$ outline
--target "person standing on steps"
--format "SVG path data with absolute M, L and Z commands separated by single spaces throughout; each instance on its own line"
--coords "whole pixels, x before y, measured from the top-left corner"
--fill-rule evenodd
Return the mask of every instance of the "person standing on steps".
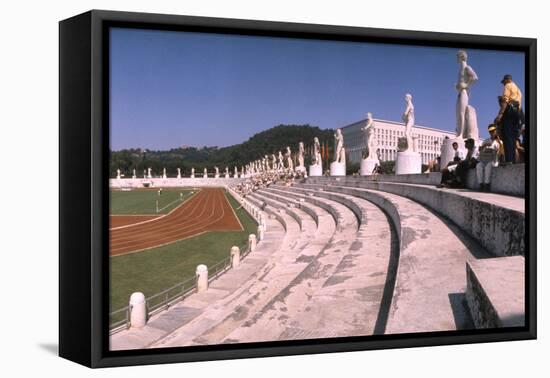
M 505 160 L 506 163 L 516 163 L 516 141 L 518 140 L 521 127 L 523 122 L 522 101 L 522 92 L 513 81 L 511 75 L 507 74 L 503 78 L 501 82 L 504 87 L 503 94 L 499 98 L 500 110 L 494 121 L 495 124 L 500 126 L 503 139 Z
M 499 164 L 499 158 L 498 153 L 502 143 L 498 137 L 497 132 L 497 128 L 495 124 L 489 124 L 488 130 L 490 134 L 489 138 L 485 139 L 479 148 L 479 162 L 476 166 L 476 172 L 481 191 L 490 191 L 490 186 L 491 172 L 493 167 L 497 167 Z

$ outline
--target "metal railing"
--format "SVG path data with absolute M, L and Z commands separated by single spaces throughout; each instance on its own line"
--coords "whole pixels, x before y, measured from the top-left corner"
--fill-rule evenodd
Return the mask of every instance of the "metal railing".
M 197 290 L 197 277 L 193 276 L 145 299 L 148 318 L 160 312 L 168 309 L 175 304 L 183 300 Z M 131 306 L 125 306 L 109 314 L 109 327 L 110 335 L 130 327 L 130 322 Z M 254 206 L 231 188 L 227 187 L 234 197 L 254 220 L 261 225 L 262 218 L 260 209 Z M 208 282 L 212 281 L 231 268 L 232 264 L 231 255 L 208 267 L 209 277 Z M 251 252 L 248 242 L 239 246 L 241 260 Z M 257 240 L 260 241 L 259 231 L 256 231 Z
M 162 311 L 168 310 L 171 307 L 184 299 L 196 291 L 197 285 L 197 276 L 192 276 L 185 280 L 172 286 L 145 299 L 148 318 Z M 110 320 L 109 325 L 109 330 L 111 335 L 125 329 L 128 329 L 130 325 L 130 320 L 131 306 L 127 306 L 112 312 L 109 315 Z M 231 255 L 214 264 L 208 268 L 209 275 L 208 282 L 212 281 L 231 268 L 232 264 Z M 241 260 L 251 252 L 247 242 L 239 247 L 241 252 L 240 256 Z

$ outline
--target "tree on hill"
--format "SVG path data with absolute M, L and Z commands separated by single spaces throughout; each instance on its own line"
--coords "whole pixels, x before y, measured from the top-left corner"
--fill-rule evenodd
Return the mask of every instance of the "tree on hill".
M 168 176 L 175 176 L 178 168 L 182 169 L 184 175 L 188 176 L 193 166 L 196 172 L 201 172 L 205 167 L 211 173 L 217 165 L 222 172 L 227 165 L 232 172 L 234 166 L 240 167 L 251 161 L 261 158 L 266 155 L 276 154 L 280 151 L 285 151 L 288 145 L 294 153 L 298 148 L 298 142 L 303 141 L 306 148 L 306 165 L 310 160 L 308 153 L 312 147 L 314 137 L 318 137 L 322 145 L 326 143 L 332 147 L 334 130 L 330 129 L 323 130 L 317 127 L 308 125 L 279 125 L 270 129 L 257 133 L 243 143 L 221 148 L 215 147 L 207 147 L 199 148 L 193 147 L 177 148 L 164 151 L 156 151 L 137 149 L 127 149 L 111 152 L 110 167 L 110 176 L 115 175 L 118 168 L 127 177 L 131 177 L 134 168 L 138 177 L 142 177 L 144 170 L 151 168 L 154 175 L 160 175 L 163 168 L 166 168 Z

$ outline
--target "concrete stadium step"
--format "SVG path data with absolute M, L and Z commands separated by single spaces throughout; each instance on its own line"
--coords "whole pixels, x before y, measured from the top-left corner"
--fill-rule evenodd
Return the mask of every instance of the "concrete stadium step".
M 312 216 L 311 212 L 307 212 L 300 208 L 297 204 L 283 203 L 279 201 L 273 199 L 269 199 L 264 197 L 256 197 L 254 194 L 254 198 L 256 198 L 261 202 L 261 206 L 269 205 L 275 207 L 280 211 L 285 211 L 289 215 L 295 219 L 300 226 L 301 231 L 311 236 L 318 230 L 318 225 L 317 216 Z
M 361 248 L 356 242 L 357 230 L 357 220 L 351 210 L 337 202 L 318 198 L 307 200 L 320 204 L 338 219 L 339 227 L 325 248 L 316 256 L 311 259 L 306 269 L 283 291 L 248 321 L 225 337 L 224 342 L 248 342 L 291 339 L 305 335 L 309 337 L 328 337 L 350 335 L 362 326 L 366 335 L 372 333 L 378 312 L 374 309 L 370 323 L 364 319 L 364 312 L 367 307 L 365 298 L 361 308 L 354 309 L 353 305 L 359 304 L 361 300 L 341 300 L 344 294 L 357 295 L 357 290 L 362 290 L 367 297 L 365 286 L 357 287 L 357 283 L 346 283 L 350 273 L 358 273 L 354 264 L 353 255 L 360 253 L 353 248 Z M 300 194 L 263 188 L 256 193 L 261 195 L 279 198 L 283 201 L 289 202 L 304 199 Z M 387 262 L 381 264 L 384 271 L 387 267 Z
M 310 243 L 315 240 L 314 236 L 318 230 L 315 222 L 308 214 L 297 208 L 291 208 L 282 203 L 274 200 L 261 197 L 262 196 L 253 195 L 249 195 L 263 204 L 264 209 L 271 211 L 270 207 L 274 207 L 276 209 L 277 215 L 284 219 L 284 222 L 290 226 L 293 230 L 290 231 L 287 229 L 288 236 L 292 241 L 288 248 L 286 253 L 281 257 L 284 259 L 295 260 Z M 299 230 L 294 230 L 297 226 Z
M 153 345 L 155 347 L 162 347 L 178 345 L 195 345 L 219 343 L 232 331 L 246 323 L 255 316 L 270 302 L 288 287 L 303 271 L 310 264 L 305 257 L 312 258 L 312 255 L 319 254 L 332 235 L 325 232 L 324 238 L 316 233 L 306 232 L 296 233 L 298 229 L 297 224 L 292 224 L 294 219 L 285 212 L 273 210 L 276 201 L 272 200 L 271 205 L 263 206 L 264 211 L 276 214 L 287 223 L 286 239 L 296 239 L 293 248 L 284 245 L 271 255 L 264 267 L 255 275 L 253 280 L 249 280 L 231 295 L 215 301 L 198 316 L 191 321 Z M 265 202 L 260 194 L 247 195 L 248 200 L 260 207 L 260 202 Z M 298 209 L 291 209 L 306 218 L 312 218 L 308 214 Z M 330 215 L 320 215 L 321 219 L 330 219 Z M 333 225 L 326 228 L 334 231 L 335 227 L 333 220 Z
M 262 270 L 268 262 L 271 255 L 285 245 L 286 231 L 282 224 L 275 218 L 266 217 L 267 228 L 264 234 L 264 239 L 258 243 L 256 250 L 247 255 L 236 269 L 230 269 L 212 282 L 207 292 L 201 293 L 194 293 L 183 301 L 173 305 L 167 310 L 159 313 L 151 317 L 144 328 L 124 330 L 115 334 L 110 337 L 110 346 L 112 350 L 141 349 L 148 347 L 199 316 L 211 303 L 221 300 L 233 294 Z
M 477 328 L 521 327 L 525 326 L 525 260 L 523 256 L 506 257 L 496 258 L 467 262 L 467 287 L 466 296 L 473 320 Z
M 472 328 L 473 324 L 465 304 L 466 279 L 465 262 L 491 257 L 486 250 L 447 219 L 437 215 L 425 206 L 405 197 L 382 191 L 342 186 L 330 186 L 319 184 L 302 184 L 295 186 L 305 188 L 354 196 L 371 201 L 381 207 L 391 218 L 399 235 L 400 252 L 391 306 L 385 330 L 387 334 L 400 333 L 438 331 Z
M 310 216 L 316 224 L 316 228 L 323 230 L 332 230 L 335 220 L 330 212 L 319 206 L 314 204 L 308 204 L 298 199 L 293 199 L 286 197 L 282 197 L 278 195 L 262 192 L 262 198 L 260 199 L 254 197 L 254 199 L 259 205 L 261 207 L 269 203 L 278 208 L 283 209 L 286 211 L 294 211 L 294 208 L 304 212 Z M 327 216 L 333 218 L 328 220 Z M 255 194 L 256 197 L 259 194 Z
M 241 295 L 235 296 L 235 300 L 231 302 L 218 303 L 200 318 L 211 318 L 215 317 L 221 320 L 214 326 L 210 325 L 204 326 L 206 319 L 198 319 L 179 330 L 161 342 L 155 344 L 156 347 L 182 345 L 197 345 L 236 342 L 239 332 L 249 329 L 261 319 L 284 299 L 297 300 L 298 303 L 303 303 L 303 298 L 307 298 L 310 290 L 314 291 L 324 283 L 324 278 L 330 276 L 329 271 L 334 269 L 339 265 L 349 246 L 350 235 L 357 231 L 357 222 L 353 214 L 349 210 L 339 209 L 346 214 L 340 217 L 343 225 L 340 230 L 336 230 L 332 235 L 319 228 L 324 234 L 315 236 L 295 259 L 272 257 L 273 265 L 269 264 L 270 270 L 259 276 L 257 281 L 244 288 Z M 265 193 L 260 190 L 253 195 L 255 199 L 263 198 Z M 267 331 L 263 330 L 255 337 L 262 337 Z M 326 238 L 324 243 L 319 241 L 321 236 Z M 337 207 L 342 205 L 334 204 L 332 210 Z
M 316 205 L 306 203 L 303 201 L 296 200 L 272 194 L 262 193 L 260 199 L 262 206 L 271 203 L 271 204 L 285 209 L 286 211 L 290 211 L 296 215 L 301 217 L 301 222 L 305 228 L 309 228 L 313 225 L 309 222 L 314 221 L 315 232 L 309 240 L 304 248 L 303 247 L 296 259 L 308 259 L 312 256 L 316 256 L 330 240 L 336 230 L 336 224 L 332 215 L 322 208 Z
M 301 203 L 310 203 L 323 209 L 331 215 L 334 219 L 338 229 L 343 226 L 349 226 L 348 222 L 354 222 L 350 219 L 355 217 L 355 214 L 347 207 L 337 202 L 316 197 L 311 197 L 306 195 L 302 195 L 288 191 L 277 191 L 276 189 L 264 188 L 257 192 L 269 198 L 280 199 L 278 200 L 294 203 L 298 205 Z M 356 229 L 358 229 L 359 225 L 356 218 L 355 221 Z M 349 217 L 350 213 L 353 217 Z
M 387 281 L 388 268 L 390 264 L 392 245 L 392 233 L 390 221 L 382 210 L 368 201 L 353 196 L 341 195 L 330 199 L 354 208 L 362 222 L 358 232 L 353 236 L 351 245 L 334 270 L 323 268 L 323 277 L 304 277 L 304 281 L 298 284 L 307 290 L 300 290 L 298 285 L 289 293 L 272 304 L 273 305 L 252 323 L 238 329 L 229 335 L 228 339 L 233 342 L 278 340 L 369 335 L 382 332 L 392 296 L 385 296 L 387 285 L 393 287 L 393 281 Z M 316 194 L 312 190 L 273 185 L 266 191 L 279 193 L 282 197 L 300 193 L 307 195 Z M 398 254 L 398 247 L 394 237 L 394 250 Z M 328 249 L 325 253 L 331 253 Z
M 377 190 L 395 194 L 409 198 L 430 208 L 452 221 L 469 235 L 478 241 L 481 245 L 495 256 L 525 255 L 525 200 L 520 197 L 491 193 L 483 193 L 465 189 L 441 189 L 431 185 L 412 184 L 396 182 L 383 182 L 373 181 L 368 177 L 311 177 L 306 180 L 306 184 L 318 184 L 328 186 L 354 187 Z

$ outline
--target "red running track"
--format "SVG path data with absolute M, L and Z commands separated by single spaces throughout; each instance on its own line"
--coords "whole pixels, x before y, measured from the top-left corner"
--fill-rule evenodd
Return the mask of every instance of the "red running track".
M 241 231 L 242 227 L 224 193 L 224 189 L 216 188 L 204 188 L 167 215 L 147 222 L 110 230 L 110 256 L 125 254 L 160 246 L 209 231 Z

